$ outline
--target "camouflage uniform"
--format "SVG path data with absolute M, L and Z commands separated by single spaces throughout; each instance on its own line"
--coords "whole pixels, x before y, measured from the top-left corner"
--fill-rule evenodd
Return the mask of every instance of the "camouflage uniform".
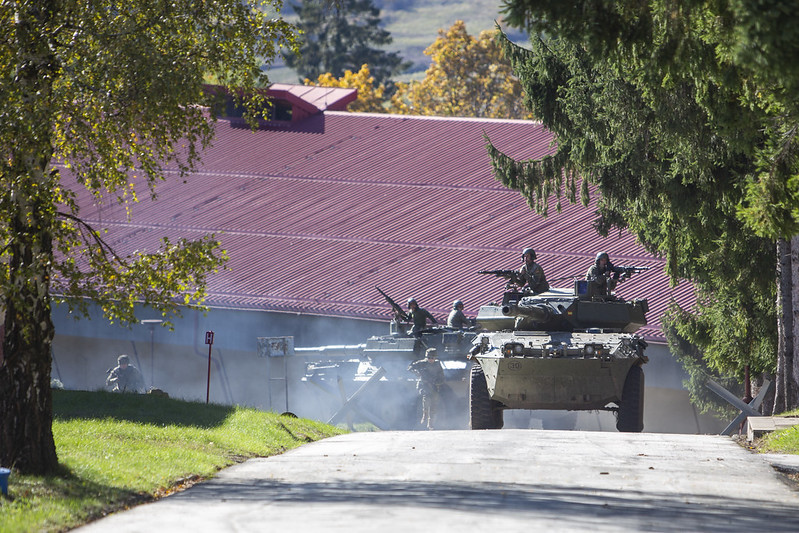
M 449 314 L 447 322 L 447 326 L 453 328 L 457 329 L 461 329 L 471 327 L 471 322 L 465 315 L 461 309 L 454 308 Z
M 605 255 L 607 259 L 607 254 L 599 254 L 594 264 L 588 270 L 586 276 L 586 280 L 594 283 L 596 288 L 595 293 L 601 295 L 610 295 L 615 289 L 621 275 L 626 272 L 623 268 L 614 266 L 608 259 L 604 267 L 599 265 L 599 255 Z
M 550 287 L 547 281 L 542 267 L 533 261 L 529 268 L 527 264 L 524 264 L 519 270 L 518 278 L 521 286 L 526 285 L 536 294 L 549 290 Z
M 407 314 L 413 325 L 407 334 L 414 336 L 420 336 L 422 330 L 426 329 L 427 323 L 428 320 L 437 325 L 437 321 L 426 309 L 420 308 L 417 303 L 417 308 L 409 310 Z
M 134 366 L 130 364 L 127 356 L 123 355 L 118 358 L 118 366 L 111 370 L 105 384 L 115 392 L 132 392 L 139 393 L 144 392 L 144 380 L 139 370 Z
M 420 378 L 417 384 L 417 389 L 422 398 L 422 413 L 421 424 L 429 429 L 434 429 L 433 422 L 435 417 L 439 394 L 444 381 L 444 377 L 443 368 L 437 358 L 436 360 L 437 351 L 434 347 L 427 350 L 425 359 L 417 360 L 409 365 L 408 370 L 417 374 Z

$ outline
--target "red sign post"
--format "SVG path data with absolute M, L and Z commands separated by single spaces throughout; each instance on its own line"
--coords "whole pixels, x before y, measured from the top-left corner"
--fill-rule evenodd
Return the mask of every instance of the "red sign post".
M 209 403 L 210 382 L 211 360 L 212 347 L 214 339 L 214 331 L 207 331 L 205 334 L 205 344 L 209 345 L 208 360 L 207 380 L 206 403 Z

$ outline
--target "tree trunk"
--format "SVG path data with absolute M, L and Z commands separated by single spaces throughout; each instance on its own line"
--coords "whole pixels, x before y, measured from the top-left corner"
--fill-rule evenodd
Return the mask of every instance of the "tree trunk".
M 4 360 L 0 372 L 0 464 L 14 467 L 23 473 L 34 474 L 54 473 L 58 463 L 52 431 L 51 350 L 54 328 L 52 322 L 49 290 L 50 270 L 53 260 L 52 238 L 54 214 L 54 207 L 52 175 L 47 172 L 51 152 L 39 145 L 38 149 L 16 152 L 20 163 L 8 171 L 16 177 L 17 194 L 11 194 L 14 200 L 10 210 L 9 230 L 12 237 L 8 245 L 8 278 L 5 288 L 5 315 L 3 347 Z
M 18 130 L 14 146 L 3 157 L 3 206 L 9 238 L 5 251 L 7 259 L 3 291 L 5 314 L 3 345 L 4 359 L 0 367 L 0 465 L 13 467 L 26 474 L 47 474 L 57 471 L 58 463 L 52 429 L 51 348 L 54 331 L 51 317 L 49 286 L 53 253 L 52 240 L 58 194 L 58 175 L 49 169 L 53 154 L 50 98 L 53 81 L 59 68 L 46 30 L 56 27 L 57 2 L 16 3 L 14 20 L 17 51 L 17 65 L 14 83 L 19 97 L 4 103 L 4 112 L 17 119 Z
M 793 261 L 799 252 L 799 242 L 795 238 L 790 241 L 783 239 L 777 240 L 777 251 L 778 257 L 777 268 L 778 344 L 776 386 L 773 413 L 778 414 L 789 410 L 797 405 L 797 374 L 796 365 L 798 361 L 795 355 L 796 346 L 794 341 L 796 324 L 794 309 L 799 309 L 799 305 L 796 305 L 794 293 L 797 289 L 794 282 L 799 280 L 794 274 L 799 261 Z
M 790 375 L 791 379 L 787 386 L 789 402 L 786 406 L 786 410 L 796 409 L 799 405 L 799 288 L 799 236 L 795 236 L 790 239 L 791 302 L 789 323 L 791 324 L 791 348 L 792 346 L 791 359 L 792 365 Z
M 51 368 L 51 347 L 53 335 L 48 289 L 47 268 L 31 279 L 22 279 L 27 268 L 16 268 L 20 263 L 31 264 L 34 247 L 15 241 L 12 245 L 12 273 L 18 283 L 15 297 L 6 297 L 5 335 L 3 344 L 4 362 L 0 370 L 0 411 L 2 418 L 0 425 L 0 464 L 14 467 L 23 473 L 32 474 L 52 473 L 57 469 L 58 463 L 52 431 L 52 393 L 50 384 Z

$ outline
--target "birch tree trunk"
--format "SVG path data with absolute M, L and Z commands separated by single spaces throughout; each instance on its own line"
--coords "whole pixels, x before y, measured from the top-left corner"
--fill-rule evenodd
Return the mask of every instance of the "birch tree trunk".
M 49 293 L 50 275 L 54 257 L 52 241 L 55 228 L 55 211 L 58 183 L 57 174 L 51 172 L 50 163 L 53 156 L 50 95 L 57 65 L 48 36 L 40 28 L 50 28 L 57 15 L 57 3 L 52 2 L 17 3 L 15 15 L 16 67 L 14 81 L 17 99 L 5 103 L 4 112 L 14 116 L 16 125 L 16 141 L 8 154 L 4 154 L 3 178 L 5 187 L 3 207 L 9 231 L 9 241 L 6 246 L 8 261 L 4 278 L 5 329 L 3 341 L 4 360 L 0 368 L 0 464 L 13 467 L 26 474 L 47 474 L 57 471 L 58 462 L 52 430 L 51 351 L 53 335 Z
M 6 309 L 3 364 L 0 368 L 0 411 L 3 420 L 0 426 L 0 463 L 30 474 L 53 473 L 57 468 L 58 462 L 52 429 L 51 348 L 54 330 L 50 314 L 49 283 L 49 270 L 44 263 L 48 256 L 52 259 L 52 248 L 46 222 L 36 217 L 21 216 L 13 221 L 14 230 L 24 237 L 12 240 L 10 267 L 12 294 L 6 294 Z

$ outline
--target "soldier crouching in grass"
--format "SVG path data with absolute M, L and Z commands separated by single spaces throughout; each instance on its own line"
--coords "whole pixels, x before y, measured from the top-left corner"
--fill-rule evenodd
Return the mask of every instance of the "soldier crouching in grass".
M 141 372 L 134 366 L 130 362 L 129 356 L 123 354 L 118 357 L 118 366 L 110 370 L 106 382 L 106 386 L 110 388 L 113 392 L 127 392 L 140 393 L 144 392 L 144 381 Z
M 434 421 L 440 390 L 444 382 L 444 377 L 443 368 L 437 357 L 437 348 L 427 348 L 425 358 L 414 362 L 409 365 L 408 370 L 417 374 L 420 378 L 417 384 L 417 388 L 422 398 L 422 415 L 421 424 L 431 430 L 434 429 Z

